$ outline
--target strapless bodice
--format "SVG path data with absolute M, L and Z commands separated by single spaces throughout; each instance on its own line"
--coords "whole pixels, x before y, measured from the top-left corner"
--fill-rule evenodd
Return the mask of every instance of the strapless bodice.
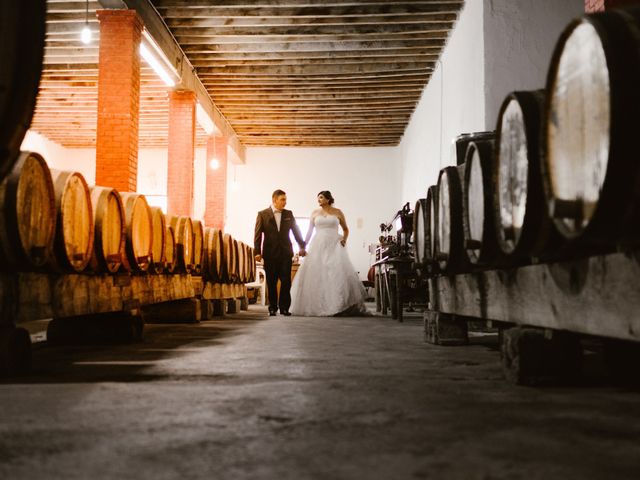
M 339 221 L 337 217 L 333 215 L 329 215 L 325 216 L 319 214 L 315 219 L 315 228 L 319 230 L 335 230 L 337 233 L 338 224 L 339 226 Z

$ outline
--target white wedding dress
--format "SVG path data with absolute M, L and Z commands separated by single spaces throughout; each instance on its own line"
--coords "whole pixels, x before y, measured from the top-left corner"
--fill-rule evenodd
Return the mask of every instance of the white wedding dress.
M 324 216 L 318 215 L 315 219 L 315 225 L 316 233 L 309 246 L 308 252 L 294 278 L 291 290 L 292 301 L 290 310 L 293 315 L 302 316 L 331 316 L 341 313 L 355 315 L 368 313 L 364 304 L 366 292 L 348 256 L 346 249 L 340 243 L 340 236 L 338 232 L 339 221 L 337 217 L 333 215 Z

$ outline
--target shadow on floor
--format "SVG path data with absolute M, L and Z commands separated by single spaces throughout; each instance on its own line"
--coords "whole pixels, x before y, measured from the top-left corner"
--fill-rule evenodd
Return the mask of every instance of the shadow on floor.
M 146 324 L 144 330 L 144 341 L 136 343 L 118 344 L 58 346 L 49 344 L 45 341 L 34 343 L 32 350 L 32 368 L 30 374 L 20 377 L 0 378 L 0 384 L 75 383 L 124 382 L 146 382 L 172 379 L 170 375 L 146 373 L 159 361 L 180 357 L 213 346 L 225 344 L 231 337 L 242 334 L 254 324 L 268 318 L 265 312 L 258 308 L 212 320 L 204 321 L 198 324 Z

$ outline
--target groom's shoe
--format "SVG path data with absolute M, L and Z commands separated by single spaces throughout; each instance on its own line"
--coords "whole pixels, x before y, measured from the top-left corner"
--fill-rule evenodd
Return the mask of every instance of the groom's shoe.
M 276 316 L 277 312 L 276 310 L 269 310 L 269 315 L 272 316 Z
M 287 310 L 283 311 L 281 311 L 281 314 L 285 316 L 291 316 L 291 313 Z

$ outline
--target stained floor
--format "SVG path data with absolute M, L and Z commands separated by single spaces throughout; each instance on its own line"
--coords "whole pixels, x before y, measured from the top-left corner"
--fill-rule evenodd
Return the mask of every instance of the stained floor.
M 339 318 L 268 317 L 264 308 L 252 306 L 249 311 L 194 325 L 147 325 L 143 344 L 111 346 L 54 347 L 41 342 L 34 347 L 34 374 L 22 379 L 4 379 L 0 385 L 0 478 L 7 479 L 319 479 L 616 479 L 640 477 L 640 391 L 616 386 L 597 374 L 577 384 L 531 388 L 510 386 L 502 379 L 496 342 L 493 335 L 474 336 L 469 347 L 440 347 L 423 343 L 421 315 L 409 315 L 401 325 L 387 317 Z

